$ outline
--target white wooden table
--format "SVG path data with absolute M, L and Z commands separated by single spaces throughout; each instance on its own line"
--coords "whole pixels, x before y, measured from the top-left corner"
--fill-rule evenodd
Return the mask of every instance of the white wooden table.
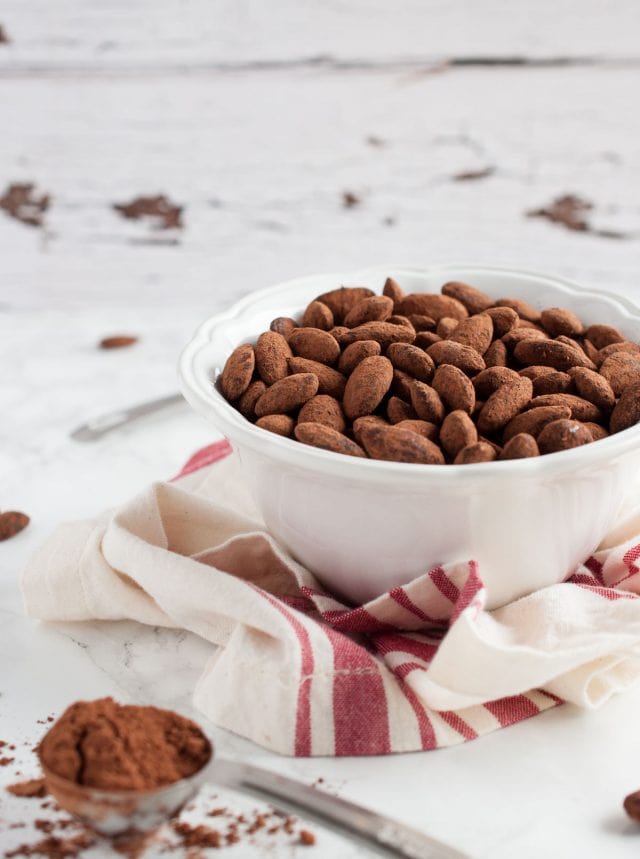
M 0 427 L 0 508 L 23 509 L 33 517 L 29 530 L 0 548 L 0 737 L 36 740 L 39 719 L 80 697 L 104 695 L 190 710 L 189 692 L 206 656 L 202 643 L 190 637 L 124 623 L 36 628 L 22 617 L 17 577 L 28 555 L 60 520 L 85 516 L 125 499 L 151 480 L 170 475 L 211 433 L 185 406 L 84 447 L 69 441 L 68 430 L 88 416 L 174 390 L 177 353 L 202 318 L 252 290 L 298 274 L 381 263 L 480 262 L 538 268 L 640 298 L 640 160 L 638 108 L 640 7 L 634 0 L 506 2 L 334 0 L 261 4 L 238 0 L 4 0 L 0 20 L 12 42 L 0 46 L 0 192 L 12 182 L 33 182 L 53 196 L 43 229 L 28 227 L 0 212 L 0 352 L 3 370 Z M 629 857 L 637 855 L 640 835 L 619 811 L 623 794 L 640 786 L 640 732 L 636 727 L 640 690 L 589 714 L 561 708 L 463 747 L 432 753 L 380 759 L 283 760 L 212 728 L 219 749 L 313 781 L 320 776 L 339 793 L 392 813 L 480 857 Z M 168 235 L 120 218 L 111 204 L 161 192 L 184 206 L 184 230 Z M 524 215 L 566 192 L 591 199 L 593 228 L 630 233 L 628 240 L 575 232 Z M 365 853 L 322 831 L 316 856 L 356 857 Z M 142 338 L 134 348 L 105 353 L 94 347 L 102 335 L 132 333 Z M 453 182 L 455 173 L 492 166 L 494 174 L 478 181 Z M 0 847 L 7 849 L 25 837 L 0 827 Z M 345 190 L 362 200 L 350 209 L 341 205 Z M 13 813 L 3 798 L 0 819 Z

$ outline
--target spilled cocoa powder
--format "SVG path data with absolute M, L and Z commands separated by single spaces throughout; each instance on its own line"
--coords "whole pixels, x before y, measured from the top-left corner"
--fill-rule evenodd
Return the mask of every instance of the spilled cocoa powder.
M 38 754 L 43 767 L 58 776 L 78 784 L 103 790 L 146 791 L 176 782 L 199 771 L 211 758 L 211 745 L 199 727 L 192 721 L 170 711 L 148 706 L 120 705 L 110 697 L 91 701 L 80 701 L 71 705 L 53 725 L 38 747 Z

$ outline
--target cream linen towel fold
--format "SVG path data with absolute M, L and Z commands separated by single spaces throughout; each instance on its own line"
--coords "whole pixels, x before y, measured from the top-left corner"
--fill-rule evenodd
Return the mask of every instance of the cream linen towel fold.
M 175 482 L 155 484 L 125 505 L 93 520 L 60 526 L 28 563 L 21 582 L 28 616 L 45 621 L 136 620 L 142 623 L 189 630 L 215 645 L 194 692 L 196 706 L 219 725 L 280 753 L 295 755 L 359 755 L 430 749 L 459 743 L 536 714 L 565 701 L 592 708 L 639 679 L 640 664 L 640 574 L 640 521 L 632 515 L 601 548 L 563 583 L 542 590 L 492 612 L 485 611 L 482 572 L 472 559 L 431 569 L 412 582 L 363 606 L 347 607 L 335 599 L 269 535 L 243 484 L 236 458 L 223 441 L 198 453 Z

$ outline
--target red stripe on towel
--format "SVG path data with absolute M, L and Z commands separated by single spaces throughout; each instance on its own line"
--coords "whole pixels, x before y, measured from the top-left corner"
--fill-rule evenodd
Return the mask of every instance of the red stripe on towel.
M 228 440 L 224 439 L 199 450 L 194 453 L 185 464 L 179 474 L 175 476 L 172 480 L 176 480 L 212 464 L 233 452 Z
M 406 653 L 415 656 L 428 663 L 432 660 L 438 649 L 438 645 L 433 644 L 405 636 L 401 634 L 385 633 L 373 637 L 372 641 L 377 651 L 383 654 L 394 652 Z
M 459 591 L 457 587 L 448 577 L 441 566 L 437 566 L 429 572 L 429 577 L 433 583 L 445 597 L 455 604 L 459 597 Z
M 455 730 L 466 740 L 472 740 L 478 737 L 477 733 L 459 714 L 454 711 L 439 711 L 438 714 L 447 724 Z
M 444 620 L 433 618 L 427 614 L 415 604 L 402 587 L 396 587 L 389 592 L 390 597 L 403 608 L 421 620 L 428 624 L 442 624 Z
M 538 714 L 540 710 L 531 700 L 524 695 L 517 695 L 486 703 L 483 705 L 499 722 L 502 728 Z

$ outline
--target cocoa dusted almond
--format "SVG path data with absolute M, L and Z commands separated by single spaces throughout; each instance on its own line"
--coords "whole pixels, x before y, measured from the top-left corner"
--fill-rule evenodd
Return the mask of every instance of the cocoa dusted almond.
M 417 433 L 435 443 L 438 443 L 439 433 L 437 425 L 433 423 L 418 419 L 406 419 L 394 425 L 399 429 L 409 430 Z
M 345 455 L 358 457 L 362 458 L 366 456 L 365 452 L 358 444 L 339 432 L 323 424 L 310 422 L 299 424 L 295 427 L 294 432 L 296 439 L 305 444 Z
M 453 342 L 449 340 L 444 340 L 432 345 L 427 352 L 436 365 L 446 364 L 457 367 L 467 374 L 475 374 L 485 369 L 485 363 L 481 355 L 472 347 Z
M 466 283 L 454 281 L 451 281 L 444 284 L 441 289 L 442 294 L 455 299 L 462 304 L 470 315 L 478 314 L 487 309 L 493 304 L 493 299 L 480 290 Z
M 519 375 L 528 377 L 534 382 L 539 378 L 558 372 L 553 367 L 538 365 L 531 365 L 524 368 L 519 371 Z
M 407 420 L 412 420 L 416 418 L 416 414 L 412 406 L 407 402 L 396 396 L 392 396 L 387 403 L 387 416 L 390 423 L 395 425 Z
M 451 335 L 450 339 L 455 342 L 465 345 L 472 348 L 482 356 L 490 346 L 493 338 L 493 323 L 491 317 L 487 315 L 477 315 L 461 321 Z
M 382 356 L 375 356 L 367 358 L 360 362 L 351 374 L 346 384 L 343 401 L 344 412 L 348 418 L 352 420 L 372 413 L 379 405 L 391 386 L 393 375 L 393 366 L 387 358 Z
M 348 376 L 364 358 L 376 356 L 381 354 L 381 346 L 377 341 L 369 340 L 361 340 L 351 344 L 344 349 L 338 363 L 338 370 L 342 373 Z
M 495 340 L 483 355 L 486 367 L 507 366 L 508 360 L 508 355 L 506 345 L 500 340 Z
M 391 389 L 391 393 L 395 396 L 407 402 L 411 402 L 411 393 L 414 380 L 410 375 L 400 370 L 394 369 L 393 374 L 393 379 Z
M 304 404 L 300 410 L 297 422 L 298 424 L 307 422 L 318 423 L 328 426 L 340 433 L 344 433 L 346 426 L 345 418 L 343 412 L 340 402 L 336 399 L 328 395 L 319 394 L 313 397 Z
M 415 380 L 411 384 L 411 402 L 414 409 L 419 418 L 426 421 L 437 424 L 441 423 L 445 414 L 445 408 L 439 395 L 435 389 L 425 383 Z
M 279 435 L 286 437 L 292 436 L 295 423 L 294 419 L 289 415 L 283 414 L 270 414 L 259 418 L 256 422 L 256 426 Z
M 449 317 L 443 317 L 438 322 L 436 328 L 436 332 L 441 339 L 449 339 L 452 333 L 454 332 L 458 325 L 460 320 Z
M 298 327 L 298 323 L 293 319 L 289 317 L 276 317 L 270 324 L 270 330 L 280 334 L 287 339 L 291 332 Z
M 571 418 L 571 409 L 565 405 L 556 406 L 539 406 L 523 412 L 515 416 L 504 428 L 503 439 L 505 443 L 515 436 L 524 433 L 535 438 L 548 423 L 557 420 Z
M 535 457 L 540 456 L 540 451 L 534 437 L 526 433 L 521 433 L 512 437 L 504 446 L 498 458 L 501 460 L 508 460 Z
M 297 373 L 276 382 L 265 391 L 255 404 L 255 412 L 258 417 L 276 414 L 285 414 L 298 408 L 318 392 L 318 377 L 310 373 Z
M 440 341 L 442 338 L 434 331 L 428 331 L 418 331 L 416 334 L 414 344 L 425 350 L 435 343 Z
M 640 381 L 640 355 L 636 356 L 628 353 L 614 353 L 605 359 L 600 368 L 600 374 L 609 384 L 613 391 L 616 397 L 620 396 L 626 387 Z
M 626 338 L 619 330 L 612 326 L 604 324 L 592 324 L 584 331 L 584 337 L 598 350 L 612 344 L 624 342 Z
M 435 369 L 435 365 L 431 357 L 421 349 L 411 344 L 403 343 L 394 343 L 389 346 L 386 353 L 394 368 L 401 370 L 420 381 L 429 382 L 433 376 Z
M 437 325 L 436 321 L 431 316 L 416 314 L 412 314 L 406 318 L 408 318 L 416 332 L 430 331 L 434 331 Z
M 428 439 L 410 430 L 371 424 L 362 428 L 360 435 L 365 449 L 371 458 L 380 460 L 419 464 L 444 464 L 444 457 L 439 447 Z
M 513 352 L 515 348 L 520 342 L 534 340 L 534 341 L 541 340 L 547 341 L 549 339 L 547 334 L 543 331 L 541 331 L 536 328 L 524 326 L 517 326 L 509 331 L 501 338 L 508 351 Z
M 398 308 L 404 296 L 404 292 L 395 279 L 388 277 L 385 282 L 382 292 L 383 295 L 391 298 L 394 303 L 394 309 Z
M 319 386 L 317 393 L 329 395 L 341 400 L 343 396 L 346 382 L 345 377 L 336 370 L 324 364 L 309 359 L 297 357 L 289 358 L 289 367 L 291 372 L 295 374 L 305 374 L 312 373 L 318 378 Z
M 362 433 L 364 429 L 371 425 L 390 426 L 383 418 L 378 415 L 369 415 L 357 419 L 353 422 L 352 429 L 355 440 L 362 446 Z
M 554 370 L 550 368 L 551 372 L 533 379 L 533 384 L 534 396 L 559 393 L 572 393 L 575 388 L 574 382 L 572 376 L 568 373 Z M 587 368 L 578 368 L 582 370 Z
M 511 298 L 506 297 L 495 301 L 495 306 L 502 307 L 508 307 L 514 310 L 521 319 L 531 322 L 536 323 L 540 322 L 541 313 L 529 303 L 521 299 Z
M 485 400 L 500 387 L 508 381 L 513 381 L 518 378 L 518 374 L 515 370 L 502 366 L 494 366 L 486 369 L 477 374 L 472 381 L 476 392 L 476 396 L 483 400 Z
M 482 312 L 487 315 L 492 319 L 495 337 L 500 338 L 518 326 L 519 318 L 517 314 L 512 308 L 506 307 L 491 307 Z
M 616 396 L 610 384 L 605 376 L 587 368 L 577 367 L 569 369 L 569 376 L 574 382 L 580 396 L 592 403 L 605 413 L 610 412 L 614 407 L 616 400 Z
M 236 347 L 227 360 L 220 377 L 220 387 L 223 395 L 227 400 L 232 401 L 239 399 L 249 386 L 255 367 L 255 355 L 253 346 L 249 343 Z
M 537 438 L 538 447 L 542 454 L 547 454 L 575 448 L 592 442 L 592 437 L 588 429 L 579 421 L 567 419 L 560 419 L 546 425 Z
M 390 324 L 401 325 L 410 329 L 415 333 L 415 329 L 408 317 L 400 315 L 393 315 L 388 317 L 386 321 L 390 323 Z
M 602 414 L 599 408 L 592 403 L 581 397 L 570 394 L 551 394 L 538 396 L 530 400 L 526 407 L 528 409 L 549 406 L 566 406 L 570 408 L 572 418 L 581 421 L 592 421 L 599 422 L 602 418 Z
M 237 407 L 241 414 L 249 420 L 255 419 L 255 404 L 262 394 L 266 391 L 267 387 L 263 381 L 258 380 L 251 383 L 239 400 Z
M 599 350 L 598 357 L 597 366 L 601 366 L 605 359 L 615 354 L 626 353 L 640 357 L 640 345 L 634 342 L 625 341 L 620 343 L 613 343 Z
M 497 453 L 494 447 L 490 444 L 484 441 L 479 441 L 463 448 L 459 451 L 454 461 L 454 465 L 464 465 L 491 462 L 497 458 Z
M 5 511 L 0 514 L 0 541 L 5 541 L 15 536 L 25 528 L 26 528 L 30 521 L 30 517 L 23 513 L 18 511 Z
M 307 307 L 304 312 L 302 319 L 302 326 L 305 327 L 317 328 L 322 330 L 329 331 L 334 327 L 334 318 L 331 309 L 325 304 L 314 299 Z
M 426 315 L 432 318 L 437 322 L 444 317 L 459 319 L 465 318 L 469 315 L 463 304 L 454 298 L 445 295 L 435 294 L 418 293 L 406 295 L 399 305 L 399 312 L 408 316 L 412 314 Z
M 314 328 L 299 327 L 290 333 L 288 343 L 296 356 L 319 362 L 323 364 L 332 365 L 337 361 L 340 355 L 340 347 L 337 341 L 329 332 Z
M 267 331 L 260 335 L 255 348 L 255 365 L 258 373 L 265 384 L 270 385 L 288 375 L 288 360 L 292 355 L 291 349 L 284 336 L 273 331 Z
M 640 422 L 640 382 L 635 382 L 625 388 L 611 414 L 610 425 L 611 432 L 616 433 L 635 425 Z
M 455 459 L 460 450 L 474 444 L 478 441 L 478 435 L 476 427 L 468 413 L 461 410 L 454 410 L 446 416 L 441 426 L 439 436 L 440 444 L 451 458 Z
M 592 422 L 586 421 L 582 423 L 589 431 L 594 441 L 602 439 L 608 437 L 609 433 L 606 428 L 599 424 Z
M 396 325 L 386 322 L 369 322 L 352 329 L 351 329 L 337 340 L 343 347 L 360 340 L 374 340 L 379 343 L 384 351 L 391 344 L 397 342 L 413 342 L 416 337 L 415 331 L 404 326 Z
M 554 307 L 545 309 L 541 312 L 540 322 L 547 333 L 552 337 L 563 335 L 570 337 L 583 334 L 584 330 L 584 326 L 580 320 L 575 314 L 568 310 L 563 308 Z
M 381 296 L 374 296 L 363 299 L 353 306 L 349 312 L 344 318 L 343 323 L 347 328 L 354 328 L 365 323 L 375 321 L 385 321 L 393 314 L 394 308 L 394 303 L 392 299 L 383 295 Z
M 488 398 L 479 414 L 477 424 L 479 432 L 483 435 L 491 435 L 504 427 L 522 410 L 532 397 L 533 387 L 531 380 L 520 376 L 517 380 L 509 381 L 504 384 Z
M 565 371 L 575 366 L 585 366 L 591 362 L 583 353 L 555 340 L 534 340 L 528 339 L 520 342 L 515 346 L 514 353 L 515 358 L 523 364 L 530 364 L 550 366 L 558 370 Z
M 432 383 L 433 387 L 450 410 L 463 410 L 469 414 L 473 413 L 475 405 L 475 390 L 471 381 L 460 368 L 447 364 L 442 364 L 437 369 Z
M 340 338 L 347 333 L 348 333 L 349 329 L 344 326 L 334 326 L 329 332 L 339 344 L 340 342 Z
M 346 287 L 342 287 L 317 296 L 316 300 L 328 306 L 332 312 L 336 324 L 341 324 L 353 306 L 363 299 L 374 295 L 373 290 L 363 286 L 353 287 Z

